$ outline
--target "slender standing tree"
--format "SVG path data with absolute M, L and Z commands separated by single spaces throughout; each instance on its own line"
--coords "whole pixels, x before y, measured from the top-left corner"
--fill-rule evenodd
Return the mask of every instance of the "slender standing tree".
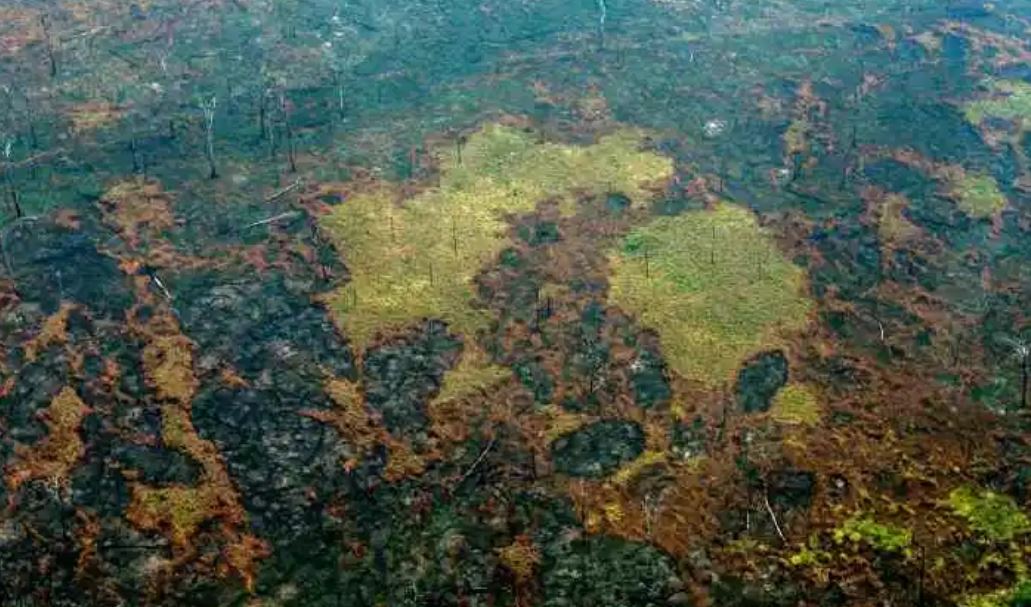
M 201 107 L 204 113 L 206 130 L 206 144 L 205 148 L 206 156 L 209 166 L 209 179 L 216 179 L 218 176 L 214 154 L 214 122 L 217 105 L 217 96 L 212 96 L 209 100 L 201 102 Z
M 259 141 L 264 141 L 267 137 L 267 101 L 268 97 L 266 89 L 262 88 L 258 96 L 259 122 Z
M 1020 396 L 1020 405 L 1022 410 L 1027 408 L 1029 382 L 1031 379 L 1031 341 L 1023 339 L 1005 336 L 999 339 L 1011 349 L 1012 356 L 1017 360 L 1020 366 L 1021 379 Z
M 342 121 L 345 117 L 345 89 L 344 91 L 345 81 L 344 75 L 342 69 L 334 67 L 333 72 L 337 95 L 337 108 L 338 116 Z
M 285 91 L 280 91 L 280 107 L 284 125 L 287 147 L 287 151 L 289 163 L 289 169 L 292 174 L 297 172 L 295 153 L 294 135 L 291 121 L 291 114 L 292 104 L 288 99 Z
M 40 24 L 43 30 L 46 52 L 49 65 L 49 71 L 51 78 L 55 78 L 58 73 L 58 69 L 56 57 L 56 52 L 54 44 L 49 15 L 45 13 L 40 16 Z
M 6 193 L 9 208 L 16 218 L 21 218 L 23 214 L 20 204 L 18 193 L 14 183 L 14 174 L 13 151 L 14 139 L 9 137 L 4 140 L 2 149 L 4 166 L 3 170 Z

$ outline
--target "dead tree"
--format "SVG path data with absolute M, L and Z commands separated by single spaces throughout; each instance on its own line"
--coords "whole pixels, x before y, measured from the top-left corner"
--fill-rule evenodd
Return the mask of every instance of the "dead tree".
M 40 24 L 42 28 L 44 36 L 45 48 L 49 65 L 49 70 L 51 78 L 55 78 L 58 73 L 58 69 L 56 57 L 56 52 L 48 14 L 45 13 L 40 16 Z
M 204 113 L 205 118 L 206 136 L 206 142 L 205 151 L 207 160 L 209 167 L 209 179 L 216 179 L 218 176 L 214 154 L 214 122 L 217 105 L 217 96 L 212 96 L 209 100 L 201 102 L 201 107 Z
M 280 91 L 280 107 L 282 114 L 286 139 L 290 173 L 296 173 L 297 171 L 295 152 L 294 134 L 291 122 L 291 105 L 286 95 L 285 91 Z
M 5 188 L 9 211 L 13 213 L 15 217 L 20 219 L 23 215 L 18 192 L 14 182 L 14 172 L 13 151 L 14 139 L 9 137 L 3 143 L 2 156 L 3 154 L 3 171 Z
M 1011 349 L 1011 355 L 1019 362 L 1021 378 L 1020 395 L 1020 406 L 1022 410 L 1027 409 L 1028 399 L 1028 389 L 1031 382 L 1031 341 L 1018 338 L 1012 338 L 1007 336 L 1003 336 L 998 339 Z

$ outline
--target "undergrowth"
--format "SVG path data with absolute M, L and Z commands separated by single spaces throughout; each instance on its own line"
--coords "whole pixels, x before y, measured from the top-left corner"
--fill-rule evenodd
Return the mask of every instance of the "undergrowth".
M 731 380 L 741 361 L 755 353 L 778 346 L 782 334 L 804 327 L 811 305 L 805 294 L 805 273 L 785 258 L 748 210 L 728 204 L 719 204 L 713 209 L 660 218 L 631 232 L 610 258 L 611 270 L 610 302 L 637 315 L 644 325 L 659 332 L 665 356 L 671 367 L 686 377 L 712 385 Z

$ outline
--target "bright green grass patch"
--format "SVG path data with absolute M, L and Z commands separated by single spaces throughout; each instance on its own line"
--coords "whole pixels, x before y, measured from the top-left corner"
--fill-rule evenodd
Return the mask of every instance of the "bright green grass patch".
M 960 487 L 950 493 L 947 501 L 954 513 L 965 519 L 974 531 L 994 541 L 1008 541 L 1031 530 L 1031 523 L 1025 513 L 1018 508 L 1014 500 L 1009 496 L 989 491 L 978 492 L 969 487 Z
M 445 375 L 442 387 L 434 402 L 442 403 L 459 399 L 474 393 L 478 390 L 495 384 L 511 375 L 511 371 L 506 367 L 491 363 L 489 356 L 481 348 L 471 341 L 466 346 L 458 365 Z
M 820 419 L 820 405 L 817 398 L 810 388 L 803 384 L 792 383 L 785 386 L 777 392 L 770 410 L 770 414 L 774 420 L 787 424 L 816 425 Z
M 991 217 L 1006 207 L 1007 201 L 1004 195 L 999 189 L 995 179 L 986 175 L 968 175 L 951 184 L 951 195 L 956 201 L 960 209 L 973 218 L 986 218 Z
M 992 80 L 987 83 L 993 96 L 967 103 L 964 108 L 964 113 L 967 120 L 976 126 L 989 118 L 1019 121 L 1022 127 L 1031 127 L 1031 84 L 1020 81 L 1002 80 Z
M 364 349 L 378 331 L 406 325 L 425 317 L 445 320 L 453 331 L 469 337 L 487 325 L 488 314 L 474 304 L 473 278 L 508 244 L 505 215 L 531 212 L 539 201 L 550 198 L 571 199 L 578 193 L 622 192 L 639 206 L 649 195 L 647 187 L 668 179 L 674 170 L 670 159 L 640 150 L 644 137 L 637 131 L 624 131 L 602 138 L 597 144 L 584 147 L 539 142 L 527 132 L 498 125 L 488 125 L 468 139 L 461 149 L 452 146 L 438 153 L 441 169 L 440 185 L 401 202 L 396 199 L 396 189 L 388 186 L 353 197 L 321 221 L 341 252 L 351 273 L 351 283 L 330 297 L 329 308 L 357 348 Z
M 912 531 L 887 524 L 879 523 L 867 516 L 856 515 L 844 521 L 834 532 L 834 540 L 840 544 L 847 542 L 854 544 L 860 544 L 864 543 L 879 551 L 897 553 L 908 555 L 912 541 Z
M 788 559 L 789 564 L 796 567 L 821 567 L 826 566 L 831 560 L 833 556 L 829 553 L 821 550 L 813 549 L 807 546 L 803 546 L 795 553 L 791 555 Z
M 658 331 L 664 354 L 671 367 L 686 377 L 712 385 L 731 380 L 743 359 L 764 349 L 778 346 L 780 333 L 803 328 L 811 305 L 805 294 L 804 272 L 785 258 L 760 227 L 750 210 L 723 203 L 710 210 L 696 211 L 670 217 L 661 217 L 627 235 L 620 249 L 611 255 L 610 303 L 636 314 L 644 325 Z

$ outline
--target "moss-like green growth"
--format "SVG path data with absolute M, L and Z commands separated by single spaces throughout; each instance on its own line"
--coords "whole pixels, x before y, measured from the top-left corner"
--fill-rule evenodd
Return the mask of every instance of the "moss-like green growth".
M 644 139 L 637 131 L 624 131 L 602 138 L 596 145 L 581 147 L 540 142 L 521 130 L 490 124 L 468 138 L 463 147 L 438 152 L 441 169 L 440 185 L 401 202 L 396 188 L 385 186 L 353 197 L 322 220 L 322 226 L 343 252 L 352 282 L 329 298 L 329 308 L 354 344 L 363 350 L 378 331 L 402 326 L 426 317 L 445 320 L 453 331 L 469 337 L 487 325 L 486 312 L 474 306 L 473 277 L 508 245 L 505 215 L 532 211 L 538 202 L 549 198 L 572 199 L 579 193 L 601 194 L 620 190 L 639 206 L 648 198 L 647 188 L 672 176 L 671 160 L 639 149 Z
M 807 121 L 797 119 L 792 121 L 783 136 L 784 147 L 786 155 L 805 154 L 809 151 L 808 136 L 810 126 Z
M 627 486 L 646 470 L 664 465 L 667 461 L 667 455 L 665 451 L 650 450 L 644 452 L 637 458 L 622 467 L 613 475 L 612 480 L 615 484 L 622 486 Z
M 949 493 L 948 504 L 957 515 L 965 519 L 974 531 L 993 541 L 1008 541 L 1031 530 L 1031 523 L 1026 514 L 1019 509 L 1011 497 L 990 491 L 977 491 L 969 487 L 960 487 Z
M 508 368 L 492 364 L 487 354 L 478 345 L 466 345 L 466 350 L 457 366 L 445 375 L 442 387 L 434 402 L 442 403 L 459 399 L 472 393 L 484 386 L 489 386 L 498 382 L 509 376 L 511 372 Z
M 995 179 L 986 175 L 967 175 L 952 183 L 950 194 L 956 201 L 960 209 L 973 218 L 985 218 L 992 217 L 1006 206 L 1007 202 L 1005 197 L 999 189 Z
M 1009 598 L 1009 605 L 1012 607 L 1026 607 L 1031 606 L 1031 581 L 1027 580 L 1021 580 L 1012 590 L 1012 592 Z
M 427 412 L 435 435 L 440 438 L 457 442 L 465 439 L 470 425 L 469 413 L 463 407 L 465 398 L 477 394 L 494 386 L 511 375 L 510 369 L 492 363 L 488 354 L 473 340 L 468 340 L 460 360 L 456 366 L 445 374 L 440 392 L 427 406 Z
M 175 546 L 182 547 L 187 545 L 202 523 L 218 516 L 222 501 L 214 487 L 206 486 L 199 488 L 176 486 L 157 488 L 136 485 L 133 489 L 133 499 L 126 515 L 127 519 L 141 529 L 151 531 L 165 531 Z
M 814 425 L 820 421 L 820 405 L 818 399 L 809 387 L 803 384 L 792 384 L 786 385 L 778 392 L 773 401 L 770 414 L 776 421 L 787 424 L 793 424 Z
M 638 315 L 643 324 L 659 332 L 665 357 L 672 368 L 687 377 L 713 385 L 732 379 L 742 360 L 762 350 L 778 346 L 781 333 L 803 328 L 811 305 L 805 294 L 805 273 L 784 257 L 757 222 L 749 210 L 723 203 L 712 209 L 657 219 L 627 235 L 620 250 L 610 256 L 611 269 L 610 302 Z
M 877 522 L 869 516 L 857 514 L 848 519 L 833 532 L 834 540 L 841 545 L 847 542 L 855 545 L 865 544 L 879 551 L 902 554 L 907 557 L 910 553 L 910 546 L 912 542 L 912 531 L 891 525 Z
M 983 594 L 969 595 L 959 600 L 958 604 L 962 607 L 1025 607 L 1031 604 L 1031 581 L 1024 580 L 1019 582 L 1011 588 L 1006 588 Z
M 883 244 L 887 246 L 893 246 L 903 242 L 919 234 L 919 229 L 906 217 L 904 212 L 909 202 L 903 195 L 891 193 L 887 195 L 882 204 L 878 227 L 878 234 Z
M 808 546 L 802 546 L 798 551 L 788 557 L 789 564 L 795 567 L 815 568 L 828 566 L 832 559 L 832 555 L 826 551 Z
M 991 93 L 990 97 L 970 102 L 965 105 L 964 112 L 966 119 L 975 126 L 979 125 L 987 119 L 992 118 L 1016 121 L 1022 129 L 1031 125 L 1031 85 L 1025 82 L 1013 80 L 991 80 L 986 83 Z

